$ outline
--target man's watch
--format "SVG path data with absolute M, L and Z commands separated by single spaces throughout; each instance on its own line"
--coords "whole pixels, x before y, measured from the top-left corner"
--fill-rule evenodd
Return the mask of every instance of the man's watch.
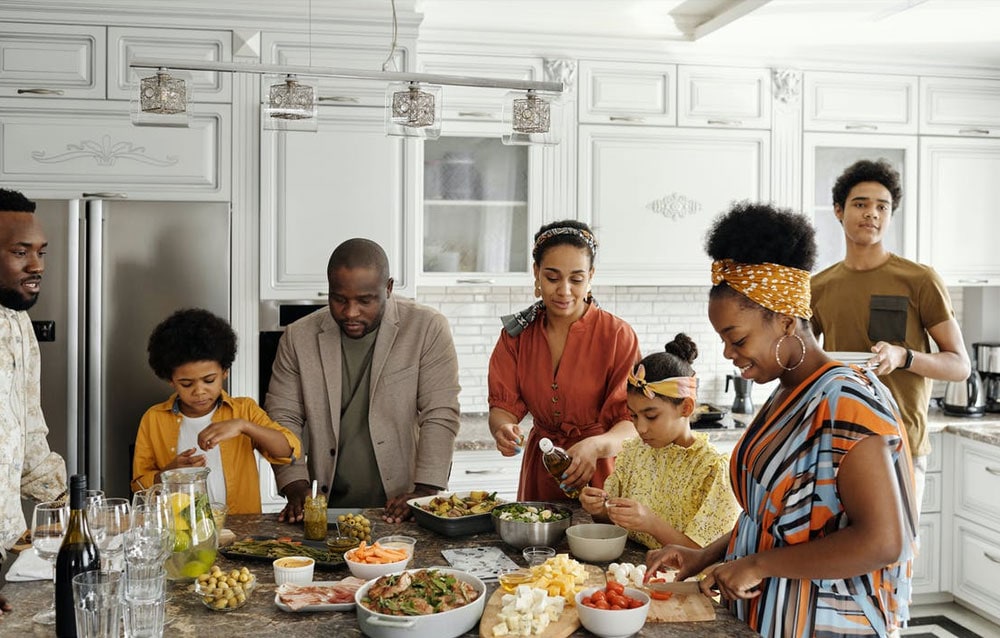
M 899 366 L 899 369 L 909 369 L 911 365 L 913 360 L 914 354 L 912 350 L 906 347 L 906 357 L 903 365 Z

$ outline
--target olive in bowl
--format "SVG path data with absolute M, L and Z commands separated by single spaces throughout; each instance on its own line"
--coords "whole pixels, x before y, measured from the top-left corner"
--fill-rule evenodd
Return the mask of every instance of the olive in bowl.
M 231 611 L 245 605 L 256 587 L 256 577 L 245 567 L 224 572 L 217 565 L 213 565 L 209 572 L 199 575 L 195 583 L 195 593 L 206 607 L 214 611 Z

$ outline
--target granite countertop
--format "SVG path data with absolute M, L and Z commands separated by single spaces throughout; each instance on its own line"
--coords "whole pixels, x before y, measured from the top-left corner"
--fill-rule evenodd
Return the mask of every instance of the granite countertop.
M 270 561 L 233 561 L 220 555 L 218 562 L 224 569 L 246 565 L 256 575 L 259 584 L 247 605 L 231 612 L 213 612 L 204 607 L 187 584 L 168 584 L 165 636 L 178 637 L 228 636 L 257 637 L 284 635 L 297 637 L 362 636 L 355 612 L 328 612 L 290 613 L 279 610 L 274 604 L 275 586 Z M 406 534 L 418 539 L 411 568 L 446 565 L 440 551 L 445 548 L 486 546 L 500 546 L 518 564 L 524 563 L 519 551 L 505 545 L 494 532 L 448 538 L 422 528 L 411 521 L 394 525 L 382 521 L 380 508 L 364 511 L 373 524 L 373 535 Z M 0 617 L 0 634 L 7 636 L 51 636 L 52 628 L 33 624 L 31 617 L 51 601 L 53 589 L 50 580 L 7 584 L 3 590 L 14 610 Z M 638 635 L 647 638 L 667 638 L 697 636 L 708 638 L 750 638 L 757 635 L 725 608 L 716 606 L 716 620 L 693 623 L 647 623 Z M 240 538 L 251 535 L 302 537 L 302 526 L 279 523 L 275 514 L 230 516 L 226 524 Z M 630 540 L 619 562 L 644 563 L 645 550 Z M 316 570 L 314 580 L 337 580 L 350 574 L 345 566 L 330 570 Z M 575 523 L 590 522 L 590 516 L 577 507 L 573 517 Z M 568 552 L 565 537 L 556 550 Z M 478 637 L 478 627 L 462 636 Z M 487 584 L 487 596 L 495 590 L 497 584 Z M 581 628 L 574 635 L 591 635 Z

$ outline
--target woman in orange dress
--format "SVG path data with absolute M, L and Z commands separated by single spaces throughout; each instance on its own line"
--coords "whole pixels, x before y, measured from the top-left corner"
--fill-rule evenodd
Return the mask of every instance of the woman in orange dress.
M 626 403 L 626 377 L 640 358 L 637 336 L 627 323 L 598 307 L 589 294 L 597 243 L 588 225 L 570 219 L 545 225 L 536 233 L 533 250 L 536 303 L 524 311 L 503 318 L 504 327 L 489 363 L 489 426 L 499 452 L 508 457 L 524 450 L 518 494 L 518 499 L 549 501 L 568 498 L 544 467 L 538 443 L 543 437 L 564 448 L 574 460 L 561 478 L 566 489 L 592 485 L 600 488 L 613 469 L 614 458 L 626 439 L 636 436 Z M 534 420 L 526 442 L 519 423 L 529 412 Z

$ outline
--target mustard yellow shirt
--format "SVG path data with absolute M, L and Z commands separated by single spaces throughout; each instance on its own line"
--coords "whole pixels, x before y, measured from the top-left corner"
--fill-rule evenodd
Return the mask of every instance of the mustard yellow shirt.
M 132 490 L 153 485 L 155 477 L 178 455 L 177 444 L 182 416 L 176 408 L 177 395 L 173 394 L 169 399 L 148 409 L 142 418 L 136 440 L 133 462 Z M 261 503 L 257 465 L 254 454 L 254 445 L 250 436 L 242 435 L 219 443 L 230 515 L 261 513 Z M 254 399 L 247 397 L 232 397 L 223 391 L 220 403 L 212 418 L 213 423 L 241 417 L 259 426 L 281 431 L 292 448 L 292 457 L 276 458 L 260 451 L 271 464 L 285 465 L 301 457 L 301 442 L 291 431 L 273 421 Z
M 609 496 L 629 498 L 644 504 L 665 521 L 700 545 L 705 546 L 733 529 L 740 510 L 730 484 L 728 455 L 718 452 L 709 442 L 706 434 L 694 433 L 695 442 L 687 448 L 672 444 L 661 448 L 652 448 L 636 438 L 626 441 L 616 460 L 615 469 L 603 486 Z M 662 546 L 651 534 L 630 530 L 628 536 L 650 548 Z

